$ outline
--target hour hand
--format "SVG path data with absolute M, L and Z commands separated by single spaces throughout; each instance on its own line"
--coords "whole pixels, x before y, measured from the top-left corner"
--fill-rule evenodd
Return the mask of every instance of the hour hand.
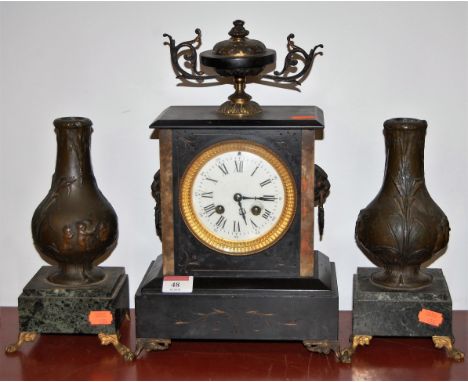
M 241 202 L 241 201 L 243 198 L 243 196 L 239 193 L 235 193 L 233 199 L 238 203 L 239 207 L 239 212 L 241 216 L 242 216 L 245 223 L 247 226 L 246 213 L 245 215 L 245 210 L 242 205 Z
M 242 196 L 242 199 L 245 200 L 253 200 L 270 201 L 274 201 L 278 198 L 273 195 L 263 195 L 265 196 L 257 197 L 250 197 Z

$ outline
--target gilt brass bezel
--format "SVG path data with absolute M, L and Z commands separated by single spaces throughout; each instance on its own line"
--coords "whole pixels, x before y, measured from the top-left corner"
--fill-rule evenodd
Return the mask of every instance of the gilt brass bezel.
M 271 150 L 255 142 L 244 140 L 227 140 L 213 145 L 204 150 L 193 159 L 183 174 L 180 186 L 179 201 L 180 211 L 185 223 L 190 231 L 201 243 L 218 252 L 229 255 L 236 256 L 251 255 L 267 249 L 277 243 L 285 234 L 293 221 L 296 210 L 297 193 L 294 179 L 287 165 Z M 269 163 L 279 175 L 284 191 L 284 205 L 279 218 L 275 225 L 268 231 L 256 239 L 248 240 L 226 240 L 207 229 L 197 216 L 193 204 L 192 198 L 193 184 L 197 175 L 208 161 L 217 156 L 232 151 L 245 151 L 257 155 Z

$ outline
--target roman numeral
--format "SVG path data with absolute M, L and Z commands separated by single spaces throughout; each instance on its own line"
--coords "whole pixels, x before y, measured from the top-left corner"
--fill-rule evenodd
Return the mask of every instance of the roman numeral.
M 201 197 L 206 198 L 213 198 L 213 192 L 202 192 Z
M 228 175 L 228 173 L 229 173 L 227 168 L 225 164 L 223 163 L 219 165 L 218 166 L 218 167 L 222 172 L 224 175 Z
M 212 182 L 217 183 L 218 181 L 214 179 L 207 177 L 205 179 Z
M 224 229 L 225 225 L 226 225 L 227 219 L 223 216 L 221 215 L 215 224 L 216 224 L 217 227 L 220 227 Z
M 210 215 L 208 215 L 209 217 L 213 215 L 216 211 L 215 209 L 216 209 L 215 205 L 212 203 L 204 207 L 205 214 L 206 213 Z
M 258 226 L 256 225 L 252 219 L 250 219 L 251 224 L 256 228 L 258 228 Z
M 240 225 L 239 221 L 234 221 L 233 224 L 233 230 L 234 234 L 236 232 L 240 232 Z
M 243 161 L 241 160 L 237 161 L 235 161 L 235 166 L 236 172 L 241 173 L 243 172 Z
M 263 195 L 263 200 L 266 201 L 275 201 L 277 198 L 273 195 Z
M 271 179 L 268 179 L 260 183 L 260 186 L 263 187 L 266 185 L 270 184 L 272 182 Z
M 272 212 L 267 209 L 265 209 L 263 214 L 262 215 L 263 218 L 268 219 L 268 217 L 272 214 L 270 213 Z
M 251 174 L 251 176 L 253 176 L 259 167 L 258 165 Z

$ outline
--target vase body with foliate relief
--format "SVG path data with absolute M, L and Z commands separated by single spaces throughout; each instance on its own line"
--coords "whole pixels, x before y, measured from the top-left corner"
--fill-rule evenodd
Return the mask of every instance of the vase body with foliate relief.
M 35 246 L 44 259 L 57 267 L 56 272 L 49 276 L 49 281 L 57 284 L 71 286 L 89 285 L 100 281 L 104 278 L 104 274 L 97 265 L 110 255 L 117 242 L 118 234 L 117 217 L 113 208 L 98 188 L 92 169 L 90 154 L 90 145 L 92 129 L 92 123 L 89 119 L 80 117 L 57 118 L 54 122 L 57 139 L 57 151 L 56 166 L 50 191 L 34 212 L 32 220 L 32 234 Z
M 430 196 L 425 184 L 424 169 L 424 150 L 427 122 L 423 120 L 404 118 L 388 119 L 384 124 L 384 131 L 386 151 L 386 160 L 384 180 L 381 190 L 375 198 L 365 209 L 361 210 L 356 224 L 355 235 L 357 245 L 374 264 L 381 268 L 372 274 L 371 281 L 378 286 L 389 289 L 408 290 L 422 288 L 432 283 L 432 277 L 421 269 L 422 264 L 435 258 L 442 251 L 446 249 L 449 238 L 449 223 L 445 214 Z

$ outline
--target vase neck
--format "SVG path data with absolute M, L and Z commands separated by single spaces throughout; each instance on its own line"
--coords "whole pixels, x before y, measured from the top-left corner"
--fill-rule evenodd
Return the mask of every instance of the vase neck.
M 411 179 L 419 179 L 424 181 L 424 151 L 426 127 L 422 126 L 407 128 L 390 127 L 386 126 L 384 130 L 386 149 L 386 161 L 384 181 L 384 186 Z
M 76 180 L 81 183 L 94 182 L 95 180 L 92 168 L 90 154 L 90 146 L 92 127 L 87 125 L 69 126 L 57 125 L 55 130 L 57 137 L 57 152 L 56 165 L 53 182 L 63 178 Z

